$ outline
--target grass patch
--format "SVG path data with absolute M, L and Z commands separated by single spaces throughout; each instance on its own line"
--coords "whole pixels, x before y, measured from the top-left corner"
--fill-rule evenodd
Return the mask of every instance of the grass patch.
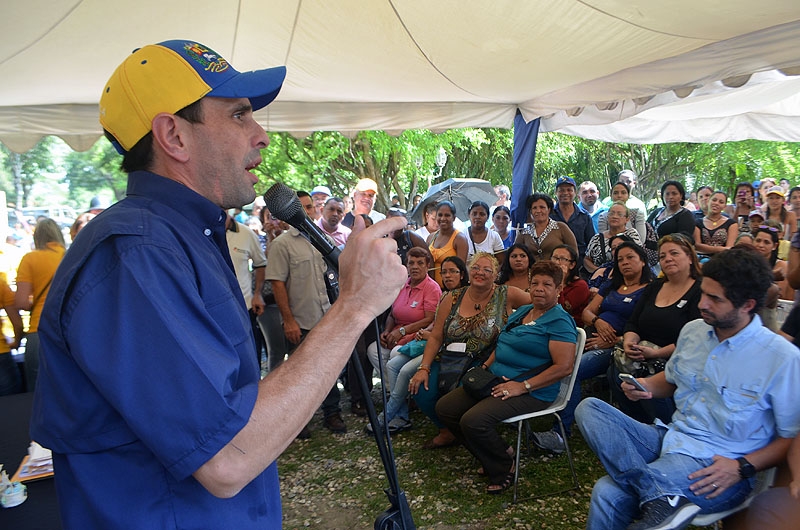
M 513 505 L 511 491 L 498 495 L 485 494 L 486 478 L 476 473 L 480 464 L 461 446 L 432 450 L 422 449 L 423 444 L 437 432 L 433 424 L 418 411 L 410 415 L 415 429 L 393 436 L 393 445 L 401 486 L 406 493 L 417 529 L 457 529 L 474 530 L 511 529 L 572 529 L 585 527 L 592 484 L 604 473 L 602 466 L 577 432 L 569 441 L 582 489 L 531 501 L 524 498 L 570 487 L 571 477 L 566 455 L 550 456 L 532 446 L 528 454 L 523 443 L 520 483 L 521 502 Z M 343 435 L 335 435 L 322 428 L 319 414 L 312 422 L 312 439 L 294 441 L 279 460 L 284 514 L 284 528 L 371 529 L 378 515 L 390 506 L 383 490 L 388 486 L 374 439 L 362 432 L 367 420 L 343 413 L 349 432 Z M 499 427 L 511 446 L 516 444 L 516 429 Z M 535 430 L 550 429 L 550 419 L 542 418 L 531 423 Z

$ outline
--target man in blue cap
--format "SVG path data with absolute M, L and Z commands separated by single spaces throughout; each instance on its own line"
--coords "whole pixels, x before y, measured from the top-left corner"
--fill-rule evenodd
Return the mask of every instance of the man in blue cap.
M 589 240 L 595 235 L 595 230 L 590 216 L 575 203 L 576 193 L 576 184 L 574 178 L 567 176 L 562 176 L 557 179 L 556 186 L 556 203 L 550 215 L 553 220 L 566 223 L 574 234 L 577 244 L 580 262 L 582 265 Z
M 260 381 L 249 317 L 234 273 L 225 237 L 225 210 L 253 202 L 257 177 L 253 172 L 270 140 L 252 114 L 275 99 L 285 78 L 285 67 L 240 73 L 212 49 L 193 41 L 175 40 L 139 48 L 118 67 L 102 92 L 99 118 L 109 138 L 123 156 L 122 168 L 129 173 L 127 196 L 88 225 L 66 255 L 52 283 L 41 322 L 42 363 L 31 425 L 32 437 L 52 450 L 61 512 L 64 528 L 201 528 L 260 529 L 281 527 L 280 495 L 275 460 L 310 419 L 347 361 L 361 329 L 391 304 L 407 276 L 389 234 L 403 225 L 402 219 L 379 224 L 356 235 L 341 256 L 340 298 L 288 361 Z

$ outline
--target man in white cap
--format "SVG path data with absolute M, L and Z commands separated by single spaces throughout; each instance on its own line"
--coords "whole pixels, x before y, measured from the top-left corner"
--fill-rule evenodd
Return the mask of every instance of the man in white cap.
M 315 221 L 320 219 L 322 216 L 322 211 L 326 202 L 331 196 L 330 190 L 327 186 L 321 185 L 313 188 L 310 193 L 314 205 L 315 211 L 313 218 Z
M 387 217 L 383 214 L 373 210 L 378 190 L 376 182 L 368 178 L 364 178 L 358 181 L 353 194 L 353 210 L 347 214 L 342 222 L 345 227 L 352 228 L 355 215 L 368 215 L 375 224 Z
M 391 304 L 408 276 L 388 235 L 403 225 L 403 220 L 389 220 L 353 236 L 341 256 L 340 297 L 289 360 L 261 381 L 248 314 L 235 276 L 225 237 L 226 210 L 253 202 L 258 178 L 253 172 L 270 140 L 252 114 L 270 103 L 280 91 L 286 72 L 284 67 L 240 73 L 211 48 L 193 41 L 173 40 L 137 49 L 118 67 L 100 97 L 100 120 L 107 136 L 123 156 L 122 168 L 128 173 L 127 195 L 84 228 L 52 280 L 39 329 L 43 360 L 34 400 L 31 431 L 36 440 L 52 450 L 62 523 L 65 528 L 197 528 L 262 529 L 282 526 L 276 459 L 312 417 L 348 359 L 362 328 Z

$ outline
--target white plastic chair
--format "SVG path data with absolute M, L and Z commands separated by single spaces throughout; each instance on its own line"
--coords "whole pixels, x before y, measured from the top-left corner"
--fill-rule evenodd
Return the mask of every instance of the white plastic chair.
M 562 421 L 558 413 L 565 408 L 577 379 L 581 356 L 585 346 L 586 334 L 582 328 L 577 328 L 578 335 L 573 369 L 570 375 L 562 379 L 558 395 L 548 408 L 506 419 L 503 423 L 518 423 L 518 434 L 516 447 L 513 498 L 513 503 L 517 502 L 517 491 L 520 468 L 521 443 L 524 423 L 527 420 L 551 414 L 555 416 L 558 422 L 561 436 L 564 441 L 574 486 L 570 488 L 546 494 L 541 496 L 557 494 L 571 491 L 580 487 L 577 477 L 568 441 Z
M 715 530 L 719 530 L 719 521 L 730 515 L 742 510 L 746 509 L 757 495 L 770 488 L 773 484 L 777 468 L 773 467 L 756 473 L 756 481 L 752 492 L 741 504 L 731 509 L 726 511 L 707 514 L 699 514 L 695 516 L 691 523 L 693 526 L 714 526 Z

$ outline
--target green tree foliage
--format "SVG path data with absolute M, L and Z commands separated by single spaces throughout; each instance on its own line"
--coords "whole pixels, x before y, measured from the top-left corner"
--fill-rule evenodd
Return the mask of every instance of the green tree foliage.
M 63 168 L 69 187 L 69 200 L 75 204 L 81 206 L 88 204 L 91 197 L 105 190 L 112 190 L 115 201 L 124 198 L 127 184 L 127 176 L 120 168 L 121 158 L 107 139 L 101 138 L 86 152 L 70 152 L 64 159 Z
M 296 138 L 284 133 L 271 133 L 271 146 L 263 152 L 264 162 L 256 169 L 264 189 L 279 181 L 297 189 L 308 190 L 319 184 L 327 185 L 335 195 L 346 196 L 360 178 L 370 178 L 375 180 L 379 188 L 377 207 L 383 211 L 387 208 L 393 195 L 397 195 L 403 207 L 409 205 L 415 194 L 424 194 L 430 176 L 432 184 L 449 177 L 468 177 L 485 178 L 497 183 L 511 181 L 511 157 L 512 131 L 500 129 L 459 129 L 436 134 L 426 130 L 409 130 L 396 137 L 381 131 L 362 131 L 351 139 L 339 133 L 317 132 L 303 138 Z M 449 156 L 440 178 L 435 161 L 439 148 L 444 148 Z
M 9 184 L 6 190 L 7 200 L 12 203 L 18 208 L 32 206 L 33 199 L 31 194 L 35 182 L 56 171 L 56 165 L 53 154 L 53 146 L 56 141 L 55 137 L 45 137 L 33 148 L 27 152 L 22 154 L 12 152 L 1 144 L 3 168 L 7 175 L 5 180 Z
M 429 186 L 451 177 L 483 178 L 493 183 L 512 185 L 513 130 L 480 128 L 451 130 L 440 133 L 423 130 L 408 130 L 396 137 L 381 131 L 363 131 L 351 137 L 331 132 L 317 132 L 301 139 L 285 133 L 270 133 L 271 145 L 262 152 L 263 162 L 256 170 L 261 181 L 257 191 L 262 192 L 278 180 L 296 189 L 309 190 L 317 185 L 327 185 L 336 196 L 346 196 L 360 178 L 368 177 L 376 181 L 379 188 L 377 209 L 385 211 L 393 195 L 397 195 L 403 207 L 408 207 L 417 193 L 423 195 Z M 619 170 L 631 168 L 640 175 L 636 195 L 645 200 L 653 199 L 665 180 L 674 179 L 685 182 L 688 191 L 704 185 L 731 192 L 737 182 L 758 180 L 764 177 L 785 178 L 800 185 L 800 143 L 749 141 L 714 144 L 677 143 L 652 145 L 616 144 L 587 140 L 558 133 L 544 133 L 539 136 L 533 188 L 550 194 L 559 175 L 571 175 L 578 183 L 589 179 L 597 184 L 602 196 L 607 196 Z M 124 196 L 127 178 L 119 168 L 120 158 L 106 140 L 101 139 L 89 151 L 57 156 L 59 141 L 48 137 L 25 155 L 14 154 L 0 147 L 0 182 L 10 202 L 21 203 L 32 200 L 31 191 L 34 181 L 41 182 L 43 175 L 61 172 L 65 175 L 70 203 L 79 209 L 94 195 L 110 189 L 117 200 Z M 440 175 L 435 156 L 443 148 L 448 156 Z

